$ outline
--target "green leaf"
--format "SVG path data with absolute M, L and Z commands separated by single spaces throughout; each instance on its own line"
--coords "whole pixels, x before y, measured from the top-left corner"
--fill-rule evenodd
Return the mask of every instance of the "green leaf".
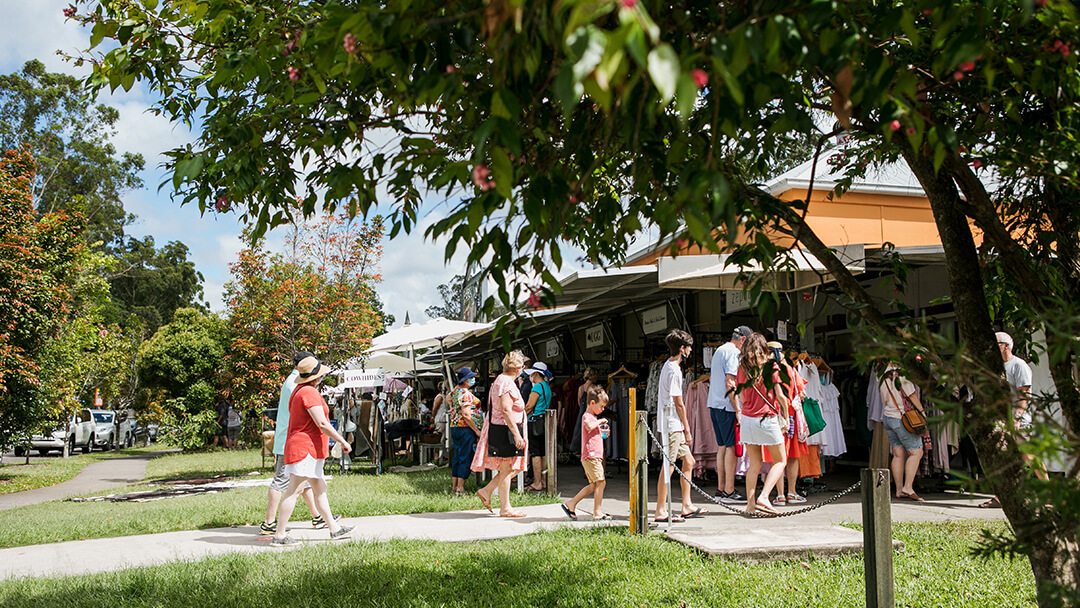
M 494 147 L 491 149 L 492 169 L 492 176 L 496 185 L 496 191 L 505 198 L 509 199 L 511 197 L 514 180 L 514 173 L 512 164 L 506 152 L 501 147 Z
M 679 58 L 672 47 L 668 44 L 664 43 L 653 49 L 648 55 L 648 72 L 664 103 L 668 103 L 674 98 L 681 69 Z
M 692 77 L 687 74 L 680 74 L 678 82 L 678 92 L 676 101 L 676 105 L 680 115 L 681 120 L 685 123 L 689 118 L 699 97 L 699 90 L 696 83 Z

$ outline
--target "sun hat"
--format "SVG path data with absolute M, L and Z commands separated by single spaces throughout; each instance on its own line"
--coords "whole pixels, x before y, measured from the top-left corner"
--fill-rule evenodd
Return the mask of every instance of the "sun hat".
M 534 373 L 540 374 L 549 380 L 554 376 L 549 370 L 547 364 L 537 361 L 530 368 L 523 370 L 525 374 L 530 376 Z
M 299 384 L 312 383 L 326 375 L 330 371 L 328 367 L 324 366 L 313 356 L 307 356 L 300 361 L 295 367 L 300 373 L 296 383 Z
M 479 375 L 468 367 L 464 367 L 456 371 L 456 384 L 462 384 L 470 378 L 475 377 Z

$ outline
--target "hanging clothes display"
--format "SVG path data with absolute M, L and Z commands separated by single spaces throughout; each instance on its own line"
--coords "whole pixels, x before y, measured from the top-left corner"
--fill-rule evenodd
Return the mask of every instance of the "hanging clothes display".
M 822 452 L 825 456 L 834 457 L 839 457 L 847 452 L 846 440 L 844 435 L 839 403 L 840 391 L 832 381 L 833 372 L 828 372 L 823 376 L 819 376 L 822 411 L 826 422 L 824 447 Z M 818 367 L 811 365 L 816 373 Z
M 624 459 L 628 458 L 629 438 L 633 423 L 630 419 L 630 408 L 629 391 L 634 385 L 632 378 L 618 378 L 611 381 L 608 391 L 609 397 L 608 409 L 612 410 L 615 415 L 609 422 L 610 430 L 606 448 L 609 458 Z
M 668 357 L 664 357 L 651 363 L 649 369 L 644 405 L 650 415 L 655 415 L 657 408 L 657 401 L 659 397 L 659 381 L 660 373 Z
M 691 452 L 695 460 L 693 476 L 697 478 L 703 477 L 706 471 L 715 470 L 718 447 L 712 427 L 711 417 L 707 405 L 710 380 L 700 381 L 693 379 L 684 385 L 685 402 L 687 410 L 687 417 L 692 437 Z M 690 378 L 697 375 L 690 373 Z

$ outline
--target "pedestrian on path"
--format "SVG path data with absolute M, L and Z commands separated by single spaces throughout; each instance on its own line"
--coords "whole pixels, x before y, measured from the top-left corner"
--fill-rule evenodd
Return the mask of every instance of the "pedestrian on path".
M 345 454 L 351 453 L 351 447 L 329 422 L 329 409 L 316 387 L 329 370 L 313 356 L 307 356 L 298 363 L 297 387 L 293 392 L 289 401 L 290 417 L 284 457 L 285 471 L 289 476 L 289 484 L 279 507 L 277 528 L 270 546 L 279 547 L 294 545 L 298 542 L 286 534 L 287 525 L 297 499 L 307 483 L 313 490 L 316 507 L 329 529 L 331 540 L 345 539 L 352 530 L 352 526 L 341 526 L 333 517 L 327 497 L 327 488 L 323 472 L 325 460 L 329 454 L 328 437 L 340 443 Z
M 890 468 L 896 487 L 895 498 L 906 498 L 920 502 L 924 500 L 914 492 L 913 485 L 923 454 L 923 438 L 905 429 L 902 420 L 903 413 L 910 407 L 923 411 L 915 385 L 901 375 L 897 366 L 890 364 L 879 387 L 884 406 L 883 411 L 883 422 L 889 440 L 891 452 Z
M 305 358 L 315 356 L 302 350 L 293 357 L 294 368 L 284 382 L 280 392 L 274 432 L 274 441 L 272 449 L 275 459 L 274 475 L 268 491 L 268 503 L 264 520 L 260 526 L 260 535 L 272 535 L 276 531 L 277 523 L 276 517 L 283 493 L 288 489 L 289 476 L 285 471 L 284 453 L 289 423 L 289 401 L 296 386 L 296 381 L 300 373 L 295 367 Z M 313 492 L 309 484 L 305 483 L 301 492 L 312 518 L 313 529 L 326 527 L 326 523 L 316 509 Z
M 528 419 L 529 450 L 533 469 L 533 482 L 527 489 L 540 493 L 546 489 L 543 472 L 548 468 L 545 464 L 546 434 L 545 416 L 552 398 L 552 390 L 548 384 L 553 377 L 546 364 L 542 362 L 535 362 L 531 368 L 524 370 L 531 382 L 531 391 L 526 398 L 526 412 Z
M 470 465 L 475 455 L 476 447 L 483 423 L 483 415 L 478 411 L 479 401 L 469 389 L 475 385 L 477 373 L 466 366 L 456 371 L 457 382 L 448 399 L 448 416 L 453 446 L 451 473 L 453 494 L 459 496 L 465 493 L 465 481 L 470 475 Z
M 581 463 L 589 483 L 570 500 L 562 505 L 562 509 L 571 520 L 577 520 L 576 505 L 591 493 L 594 497 L 593 520 L 609 520 L 613 518 L 602 510 L 603 495 L 606 484 L 604 472 L 604 445 L 603 441 L 606 437 L 607 419 L 597 417 L 604 409 L 609 401 L 607 393 L 600 386 L 594 385 L 586 393 L 587 409 L 583 417 L 582 428 Z
M 787 362 L 783 356 L 781 342 L 767 342 L 768 346 L 776 363 L 784 370 L 782 377 L 787 379 L 783 388 L 788 399 L 788 423 L 783 430 L 785 451 L 787 458 L 786 476 L 787 491 L 785 496 L 785 476 L 781 476 L 777 481 L 777 497 L 774 503 L 782 505 L 786 504 L 805 503 L 806 499 L 797 492 L 796 488 L 800 467 L 799 457 L 809 454 L 809 448 L 803 439 L 808 435 L 805 418 L 802 412 L 802 399 L 805 393 L 804 388 L 805 382 Z M 763 449 L 762 457 L 764 462 L 772 463 L 771 453 L 767 449 Z
M 769 496 L 786 469 L 787 461 L 782 430 L 788 427 L 787 413 L 789 405 L 779 373 L 779 368 L 770 355 L 765 338 L 762 334 L 755 332 L 744 342 L 737 376 L 736 411 L 740 412 L 740 437 L 749 460 L 749 466 L 746 476 L 747 513 L 753 513 L 759 510 L 772 514 L 778 513 L 769 501 Z M 761 494 L 756 496 L 757 483 L 763 460 L 762 448 L 767 449 L 774 463 L 767 474 Z
M 713 355 L 711 362 L 711 375 L 707 404 L 718 449 L 716 462 L 717 482 L 716 496 L 723 504 L 741 504 L 746 502 L 746 498 L 735 489 L 737 458 L 736 424 L 737 412 L 730 396 L 736 387 L 736 379 L 741 355 L 740 349 L 745 340 L 753 333 L 752 329 L 744 325 L 736 328 L 732 333 L 731 340 L 720 347 Z
M 476 493 L 484 507 L 491 511 L 491 496 L 498 489 L 500 502 L 500 517 L 526 517 L 524 512 L 514 510 L 510 502 L 510 491 L 511 475 L 527 469 L 527 440 L 524 433 L 525 404 L 515 381 L 524 367 L 524 357 L 520 351 L 512 351 L 502 360 L 503 372 L 494 381 L 490 389 L 490 407 L 489 418 L 483 428 L 471 469 L 478 472 L 485 469 L 497 471 L 495 477 Z
M 682 377 L 680 362 L 692 352 L 693 339 L 685 330 L 673 329 L 664 339 L 669 349 L 670 356 L 662 368 L 659 380 L 657 422 L 660 427 L 661 440 L 664 444 L 671 465 L 681 458 L 683 476 L 679 476 L 682 495 L 682 517 L 670 513 L 670 521 L 674 523 L 681 522 L 687 517 L 696 517 L 709 513 L 706 509 L 694 506 L 689 479 L 692 473 L 695 462 L 690 449 L 692 439 L 682 392 Z M 668 483 L 671 472 L 665 461 L 658 483 L 655 522 L 668 522 L 669 516 L 667 509 Z

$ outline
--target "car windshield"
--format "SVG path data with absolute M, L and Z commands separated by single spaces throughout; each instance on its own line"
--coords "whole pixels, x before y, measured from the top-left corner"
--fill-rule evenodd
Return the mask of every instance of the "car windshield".
M 100 423 L 109 423 L 113 421 L 113 413 L 94 413 L 93 415 L 95 422 Z

